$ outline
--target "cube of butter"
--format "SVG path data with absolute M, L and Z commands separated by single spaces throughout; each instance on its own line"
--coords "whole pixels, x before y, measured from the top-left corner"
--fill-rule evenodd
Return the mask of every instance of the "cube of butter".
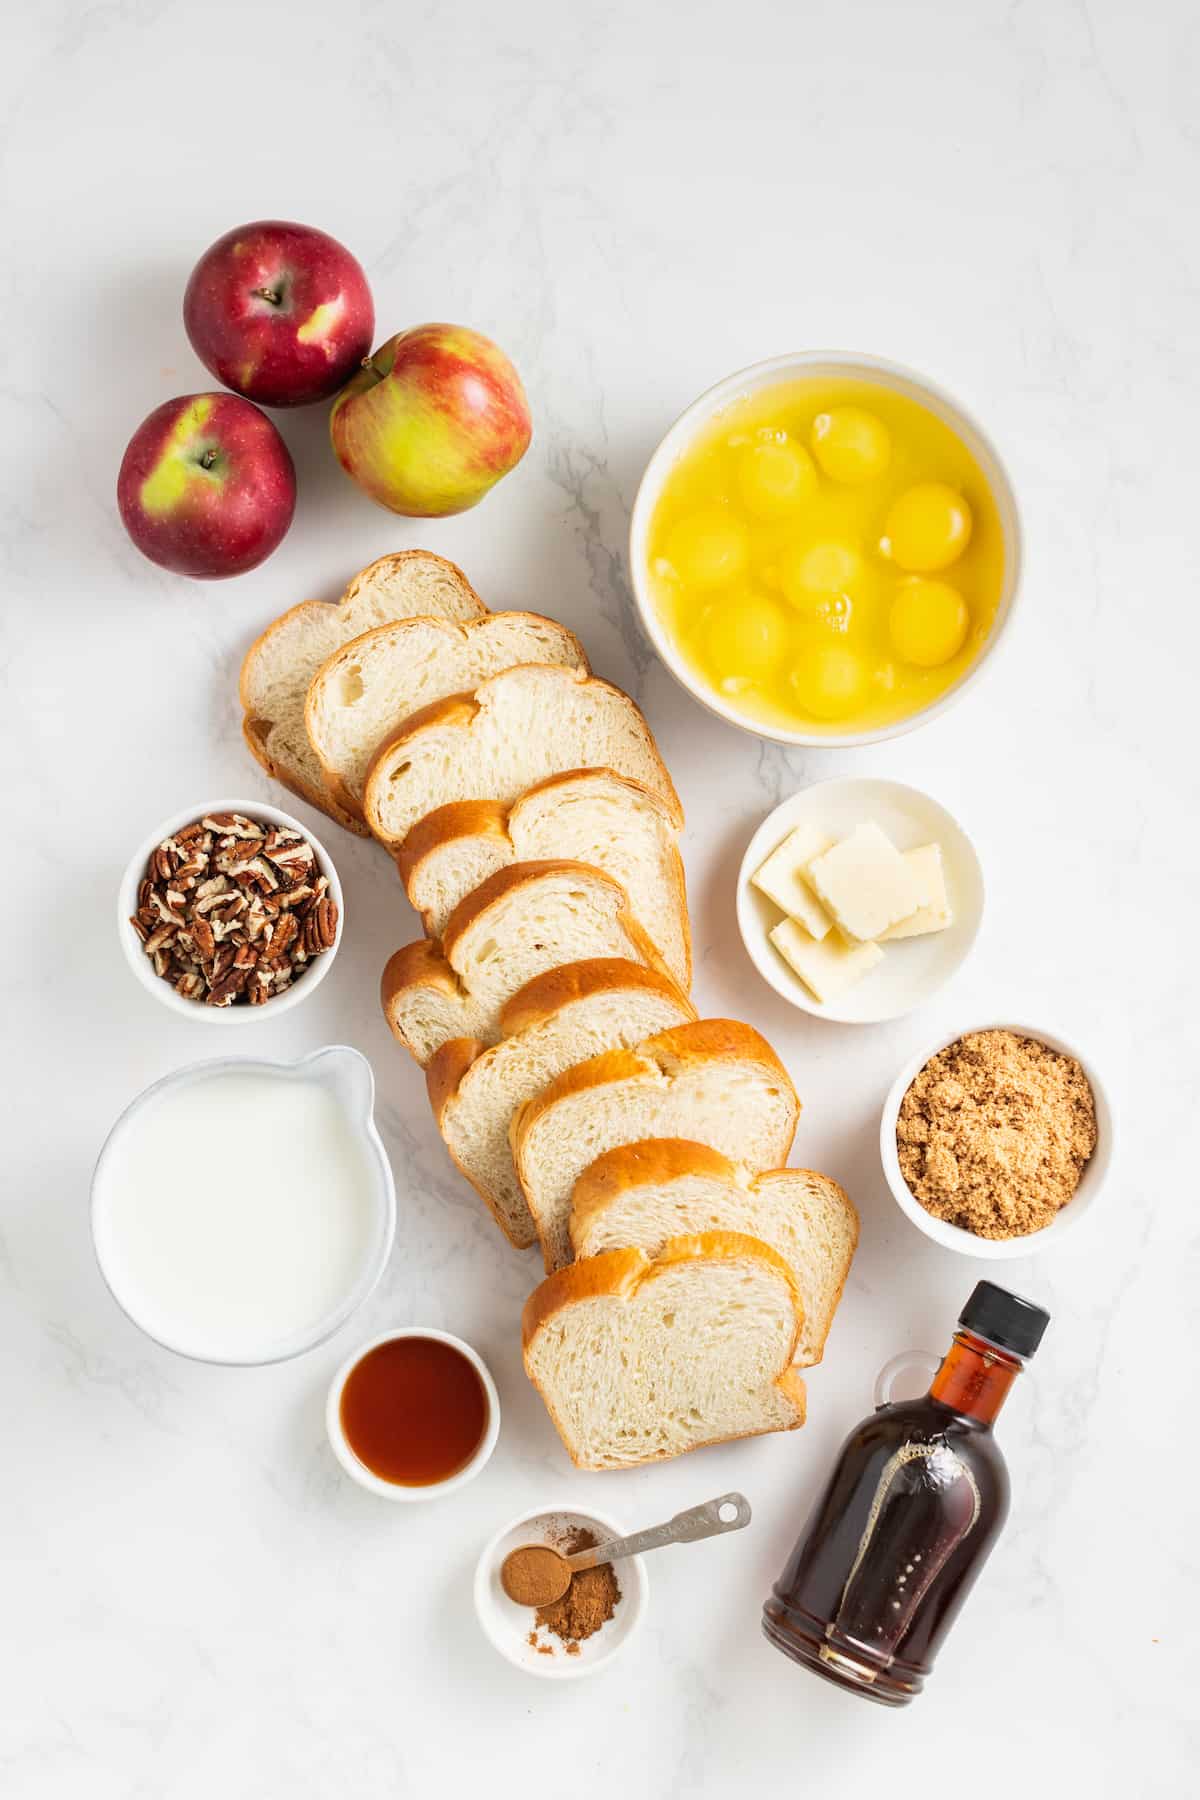
M 818 896 L 843 931 L 859 943 L 877 939 L 886 929 L 913 914 L 921 904 L 921 886 L 917 875 L 877 825 L 869 821 L 810 863 L 807 871 Z
M 917 911 L 880 934 L 880 941 L 889 941 L 934 933 L 943 930 L 953 922 L 953 912 L 947 895 L 940 845 L 933 843 L 904 853 L 904 860 L 916 875 L 921 889 L 921 898 Z
M 808 862 L 834 845 L 835 839 L 816 825 L 806 823 L 796 827 L 771 854 L 751 877 L 752 883 L 790 917 L 801 921 L 815 940 L 823 940 L 833 922 L 808 883 L 805 872 Z
M 832 930 L 821 941 L 815 940 L 796 920 L 784 919 L 769 933 L 770 940 L 819 1002 L 827 1005 L 856 983 L 883 959 L 883 953 L 875 943 L 851 944 Z

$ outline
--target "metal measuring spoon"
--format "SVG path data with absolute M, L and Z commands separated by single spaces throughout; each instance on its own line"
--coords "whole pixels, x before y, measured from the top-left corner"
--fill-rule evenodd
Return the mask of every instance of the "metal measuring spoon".
M 680 1513 L 663 1524 L 567 1555 L 544 1543 L 520 1545 L 507 1554 L 500 1568 L 500 1579 L 505 1593 L 517 1603 L 538 1607 L 551 1605 L 566 1593 L 574 1573 L 676 1543 L 693 1542 L 749 1525 L 752 1515 L 750 1504 L 742 1493 L 731 1492 Z M 514 1593 L 513 1566 L 517 1558 L 524 1559 L 524 1571 L 537 1585 L 536 1599 Z

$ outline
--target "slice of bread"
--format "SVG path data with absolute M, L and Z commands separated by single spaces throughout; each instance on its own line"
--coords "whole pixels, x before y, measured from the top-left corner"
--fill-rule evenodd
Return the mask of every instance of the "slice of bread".
M 397 860 L 410 902 L 422 915 L 427 933 L 440 935 L 453 908 L 490 874 L 514 861 L 564 856 L 600 868 L 618 880 L 627 892 L 633 912 L 657 946 L 667 967 L 685 989 L 691 985 L 691 950 L 684 875 L 671 809 L 640 782 L 601 769 L 567 771 L 538 784 L 507 808 L 495 801 L 459 801 L 427 813 L 409 832 Z
M 572 1194 L 579 1176 L 602 1153 L 620 1144 L 661 1137 L 682 1138 L 704 1143 L 758 1171 L 782 1166 L 789 1153 L 801 1105 L 786 1071 L 766 1041 L 750 1026 L 734 1021 L 710 1019 L 680 1026 L 643 1041 L 633 1050 L 610 1050 L 564 1072 L 515 1114 L 511 1134 L 515 1166 L 539 1235 L 548 1272 L 571 1262 L 570 1219 Z
M 392 1032 L 423 1066 L 449 1038 L 473 1038 L 488 1046 L 499 1040 L 502 1005 L 529 981 L 550 968 L 595 956 L 623 957 L 663 971 L 653 945 L 631 914 L 626 893 L 612 878 L 586 865 L 565 861 L 514 864 L 491 877 L 465 899 L 451 916 L 441 946 L 424 940 L 397 950 L 385 968 L 381 989 L 383 1009 Z
M 615 1147 L 588 1166 L 574 1186 L 570 1224 L 571 1243 L 578 1259 L 620 1247 L 639 1247 L 653 1257 L 674 1236 L 713 1230 L 736 1231 L 762 1239 L 788 1262 L 803 1304 L 804 1322 L 796 1358 L 802 1367 L 818 1364 L 857 1244 L 859 1219 L 844 1190 L 829 1178 L 808 1170 L 778 1169 L 756 1175 L 707 1146 L 677 1139 L 660 1139 Z
M 366 772 L 374 752 L 409 716 L 435 701 L 474 687 L 495 673 L 518 664 L 541 663 L 571 667 L 587 673 L 587 660 L 578 639 L 562 625 L 531 612 L 507 611 L 459 622 L 433 617 L 400 619 L 374 628 L 335 650 L 318 669 L 309 687 L 305 715 L 307 735 L 323 767 L 326 784 L 337 805 L 360 819 Z
M 523 986 L 500 1013 L 501 1041 L 489 1050 L 472 1039 L 451 1039 L 435 1052 L 426 1069 L 427 1088 L 438 1127 L 455 1163 L 487 1204 L 500 1228 L 517 1248 L 526 1248 L 537 1241 L 536 1228 L 515 1173 L 508 1129 L 515 1110 L 566 1069 L 607 1049 L 633 1046 L 648 1036 L 696 1018 L 691 1004 L 669 976 L 626 959 L 595 958 L 552 969 Z
M 603 767 L 643 782 L 664 800 L 676 825 L 683 823 L 678 798 L 643 717 L 632 700 L 616 688 L 581 671 L 534 664 L 505 670 L 474 689 L 432 704 L 409 719 L 372 759 L 364 795 L 364 814 L 370 829 L 395 855 L 410 830 L 426 813 L 456 800 L 485 799 L 510 804 L 539 781 L 568 770 Z
M 802 1324 L 802 1307 L 789 1267 L 773 1249 L 748 1235 L 719 1231 L 672 1238 L 652 1260 L 637 1247 L 611 1250 L 553 1274 L 530 1295 L 523 1314 L 523 1361 L 572 1460 L 581 1469 L 627 1468 L 740 1437 L 799 1427 L 805 1420 L 805 1383 L 791 1363 Z
M 367 836 L 363 823 L 330 796 L 319 760 L 306 734 L 304 719 L 307 690 L 319 667 L 338 647 L 362 633 L 395 619 L 429 615 L 457 621 L 481 618 L 487 610 L 460 569 L 440 556 L 419 549 L 384 556 L 354 577 L 337 603 L 306 601 L 290 609 L 268 627 L 251 646 L 241 666 L 240 689 L 245 740 L 255 758 L 276 779 L 352 831 Z

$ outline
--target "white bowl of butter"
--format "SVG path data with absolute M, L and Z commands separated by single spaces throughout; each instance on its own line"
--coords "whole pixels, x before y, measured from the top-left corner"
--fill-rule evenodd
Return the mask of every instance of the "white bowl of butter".
M 240 1366 L 279 1362 L 313 1348 L 339 1329 L 375 1287 L 390 1254 L 395 1228 L 395 1192 L 389 1161 L 373 1122 L 374 1080 L 367 1059 L 348 1046 L 330 1046 L 293 1064 L 231 1057 L 187 1066 L 147 1088 L 121 1113 L 101 1151 L 91 1183 L 92 1237 L 100 1269 L 113 1297 L 129 1318 L 161 1346 L 196 1360 Z
M 929 1000 L 954 975 L 975 942 L 984 912 L 984 883 L 978 856 L 960 823 L 931 796 L 899 782 L 867 778 L 845 778 L 816 784 L 795 794 L 769 814 L 748 843 L 737 879 L 736 912 L 743 943 L 758 970 L 778 994 L 811 1015 L 843 1023 L 873 1023 L 898 1018 Z M 803 913 L 807 883 L 802 879 L 792 883 L 796 898 L 786 906 L 757 885 L 769 860 L 793 843 L 806 852 L 836 849 L 844 867 L 829 869 L 829 887 L 848 921 L 869 934 L 880 895 L 878 871 L 847 853 L 852 840 L 862 840 L 866 851 L 881 834 L 899 857 L 921 866 L 921 857 L 937 845 L 936 865 L 943 887 L 920 935 L 903 936 L 904 923 L 886 928 L 879 941 L 853 945 L 825 916 L 816 927 L 826 934 L 815 946 L 801 918 L 788 922 L 792 904 Z M 819 963 L 818 982 L 829 981 L 822 998 L 788 958 L 805 967 L 806 953 Z M 767 884 L 779 895 L 785 891 L 767 875 Z M 914 903 L 930 897 L 913 891 Z M 846 970 L 829 965 L 845 960 Z

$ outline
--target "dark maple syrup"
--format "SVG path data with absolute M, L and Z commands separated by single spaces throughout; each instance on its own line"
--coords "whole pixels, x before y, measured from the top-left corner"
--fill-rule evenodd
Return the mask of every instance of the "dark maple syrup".
M 389 1340 L 368 1351 L 354 1367 L 342 1388 L 339 1419 L 348 1445 L 361 1463 L 380 1479 L 402 1486 L 428 1486 L 450 1479 L 470 1462 L 488 1429 L 490 1404 L 476 1367 L 454 1346 L 432 1337 L 412 1336 Z
M 1049 1318 L 1044 1311 L 991 1283 L 981 1282 L 964 1309 L 954 1340 L 923 1399 L 881 1406 L 850 1434 L 805 1530 L 764 1608 L 763 1627 L 767 1638 L 786 1655 L 826 1679 L 885 1705 L 902 1706 L 920 1692 L 938 1651 L 1005 1522 L 1009 1501 L 1008 1471 L 990 1430 L 1015 1378 L 1036 1349 Z

